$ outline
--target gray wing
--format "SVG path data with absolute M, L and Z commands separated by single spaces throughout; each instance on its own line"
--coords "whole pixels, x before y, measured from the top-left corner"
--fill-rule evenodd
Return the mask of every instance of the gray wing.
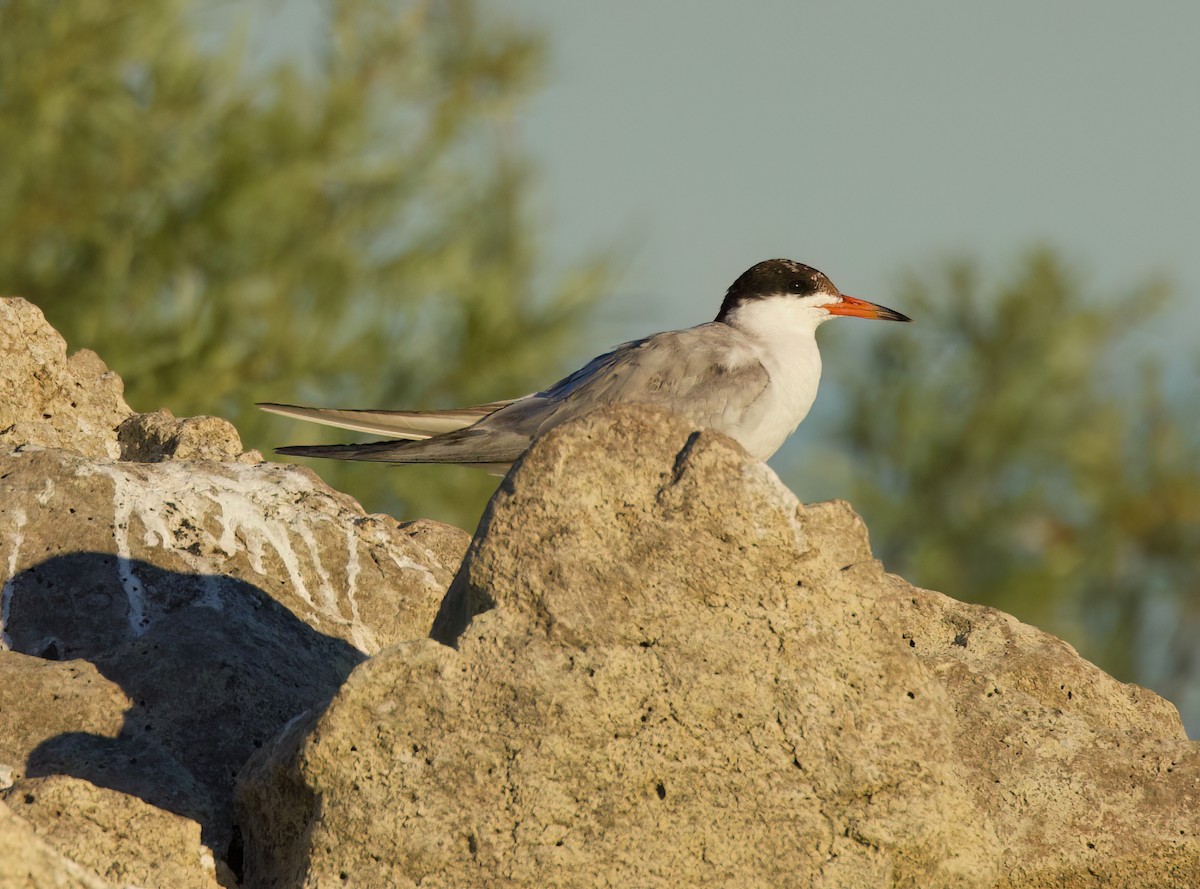
M 648 404 L 674 411 L 700 426 L 728 433 L 756 421 L 765 407 L 763 397 L 770 379 L 746 336 L 728 325 L 715 322 L 684 330 L 672 331 L 628 343 L 600 357 L 543 392 L 519 400 L 483 419 L 470 429 L 500 433 L 518 433 L 527 440 L 601 405 L 618 402 Z
M 284 454 L 385 462 L 484 464 L 501 465 L 515 461 L 535 438 L 558 425 L 602 405 L 619 402 L 653 405 L 677 412 L 698 425 L 728 433 L 755 423 L 765 407 L 762 398 L 770 379 L 745 335 L 726 325 L 715 322 L 684 330 L 667 332 L 625 344 L 596 359 L 544 391 L 517 400 L 493 412 L 468 427 L 420 441 L 395 441 L 353 445 L 308 446 L 277 449 Z

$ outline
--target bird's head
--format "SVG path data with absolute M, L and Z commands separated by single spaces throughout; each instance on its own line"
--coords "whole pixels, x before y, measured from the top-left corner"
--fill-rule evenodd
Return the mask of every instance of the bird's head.
M 811 321 L 814 326 L 834 316 L 860 317 L 908 322 L 910 318 L 891 309 L 863 300 L 842 294 L 826 275 L 809 266 L 788 259 L 774 259 L 758 263 L 745 272 L 730 286 L 716 320 L 734 324 L 744 323 L 748 315 L 787 315 Z

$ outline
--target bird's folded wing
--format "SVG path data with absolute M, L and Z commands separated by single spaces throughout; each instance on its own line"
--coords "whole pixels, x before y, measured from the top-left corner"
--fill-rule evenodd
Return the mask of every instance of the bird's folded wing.
M 399 411 L 314 408 L 272 403 L 261 403 L 257 406 L 267 412 L 364 433 L 383 435 L 402 439 L 421 440 L 470 426 L 496 410 L 511 404 L 512 399 L 456 409 L 425 411 Z
M 539 435 L 560 424 L 603 405 L 617 402 L 658 406 L 675 412 L 701 426 L 731 433 L 765 410 L 763 397 L 771 379 L 744 335 L 723 324 L 710 324 L 633 341 L 599 357 L 545 391 L 519 399 L 455 411 L 414 412 L 334 411 L 275 405 L 260 405 L 274 412 L 358 430 L 414 440 L 345 445 L 292 446 L 276 449 L 280 454 L 376 462 L 477 464 L 489 467 L 506 465 L 516 460 Z
M 673 411 L 703 427 L 727 431 L 754 420 L 754 414 L 764 409 L 763 396 L 771 379 L 744 335 L 724 324 L 711 324 L 660 334 L 619 347 L 544 392 L 495 413 L 480 424 L 481 429 L 504 425 L 510 414 L 524 412 L 544 397 L 545 403 L 536 434 L 601 405 L 615 402 L 648 404 Z

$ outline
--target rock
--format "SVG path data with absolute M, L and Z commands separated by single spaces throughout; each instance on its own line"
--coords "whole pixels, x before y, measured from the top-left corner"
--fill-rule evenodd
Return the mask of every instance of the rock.
M 0 713 L 0 886 L 235 885 L 241 830 L 248 886 L 725 885 L 1032 887 L 1200 885 L 1200 759 L 1171 706 L 1147 691 L 1115 682 L 1062 643 L 1005 615 L 912 587 L 873 560 L 862 524 L 844 503 L 802 507 L 771 473 L 726 439 L 646 409 L 611 409 L 553 431 L 523 459 L 493 500 L 457 576 L 467 535 L 439 524 L 370 516 L 305 470 L 261 463 L 223 419 L 131 413 L 118 380 L 92 352 L 72 354 L 34 306 L 0 299 Z
M 251 759 L 239 780 L 238 819 L 244 832 L 247 886 L 648 886 L 1193 887 L 1200 884 L 1200 757 L 1171 706 L 1146 690 L 1114 681 L 1063 643 L 1006 615 L 913 587 L 872 559 L 863 523 L 841 502 L 806 507 L 730 440 L 646 408 L 604 409 L 550 432 L 519 462 L 493 499 L 439 616 L 435 633 L 458 649 L 430 640 L 399 642 L 358 666 L 324 712 L 312 710 Z
M 93 458 L 118 458 L 117 426 L 133 413 L 123 399 L 123 383 L 118 375 L 110 371 L 95 353 L 84 349 L 67 358 L 65 341 L 46 321 L 39 308 L 20 298 L 0 298 L 0 445 L 36 444 L 46 447 L 65 448 Z
M 93 736 L 115 738 L 123 725 L 123 714 L 133 704 L 116 684 L 105 679 L 94 666 L 86 661 L 52 661 L 0 649 L 0 771 L 0 791 L 8 788 L 15 778 L 25 775 L 25 765 L 31 753 L 47 740 L 69 732 L 85 732 Z
M 216 417 L 206 416 L 177 419 L 168 411 L 164 409 L 155 412 L 135 415 L 123 421 L 117 429 L 121 460 L 136 462 L 159 462 L 172 459 L 198 461 L 262 463 L 262 455 L 256 451 L 242 453 L 242 444 L 236 429 L 229 421 Z
M 124 463 L 97 462 L 63 451 L 26 449 L 0 456 L 6 495 L 0 503 L 0 559 L 11 567 L 4 593 L 4 633 L 11 649 L 42 658 L 88 660 L 130 700 L 117 735 L 100 737 L 82 724 L 37 746 L 28 756 L 33 775 L 56 770 L 125 792 L 201 822 L 207 841 L 222 850 L 230 838 L 233 779 L 246 757 L 296 714 L 327 701 L 355 664 L 383 647 L 426 632 L 457 562 L 440 563 L 430 554 L 462 552 L 468 539 L 463 532 L 427 523 L 414 530 L 383 516 L 367 516 L 352 499 L 332 491 L 306 470 L 274 464 Z
M 0 799 L 0 886 L 27 889 L 113 889 L 112 884 L 102 879 L 98 875 L 62 854 L 37 834 L 32 825 L 16 816 L 4 802 Z
M 465 532 L 432 522 L 403 523 L 367 513 L 303 468 L 263 463 L 256 451 L 244 455 L 235 428 L 217 417 L 175 418 L 167 411 L 134 416 L 121 399 L 122 381 L 89 352 L 66 357 L 66 345 L 31 304 L 14 299 L 0 301 L 0 562 L 6 570 L 0 600 L 0 788 L 9 794 L 4 816 L 52 838 L 77 861 L 60 873 L 55 855 L 37 859 L 46 874 L 86 874 L 91 867 L 121 884 L 204 885 L 213 882 L 210 848 L 220 858 L 236 840 L 231 800 L 236 773 L 252 752 L 309 708 L 322 708 L 356 663 L 401 640 L 425 635 L 470 538 Z M 21 805 L 26 795 L 73 814 L 48 816 L 49 809 Z
M 33 827 L 39 837 L 70 859 L 117 885 L 168 887 L 172 889 L 217 889 L 216 863 L 212 853 L 201 845 L 199 824 L 155 807 L 136 797 L 99 787 L 86 781 L 59 775 L 19 781 L 4 797 L 15 815 Z

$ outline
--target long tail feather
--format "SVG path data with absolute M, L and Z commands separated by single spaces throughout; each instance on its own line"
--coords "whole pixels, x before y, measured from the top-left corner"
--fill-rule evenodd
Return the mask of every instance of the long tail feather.
M 514 434 L 481 433 L 467 428 L 422 440 L 392 441 L 343 445 L 288 446 L 275 449 L 277 453 L 290 456 L 327 458 L 358 461 L 403 463 L 445 463 L 488 467 L 507 466 L 519 457 L 529 444 L 528 438 Z
M 422 440 L 467 427 L 495 411 L 513 402 L 508 400 L 450 410 L 416 411 L 393 411 L 314 408 L 274 403 L 261 403 L 257 405 L 262 410 L 280 415 L 364 433 L 383 435 L 410 440 Z

